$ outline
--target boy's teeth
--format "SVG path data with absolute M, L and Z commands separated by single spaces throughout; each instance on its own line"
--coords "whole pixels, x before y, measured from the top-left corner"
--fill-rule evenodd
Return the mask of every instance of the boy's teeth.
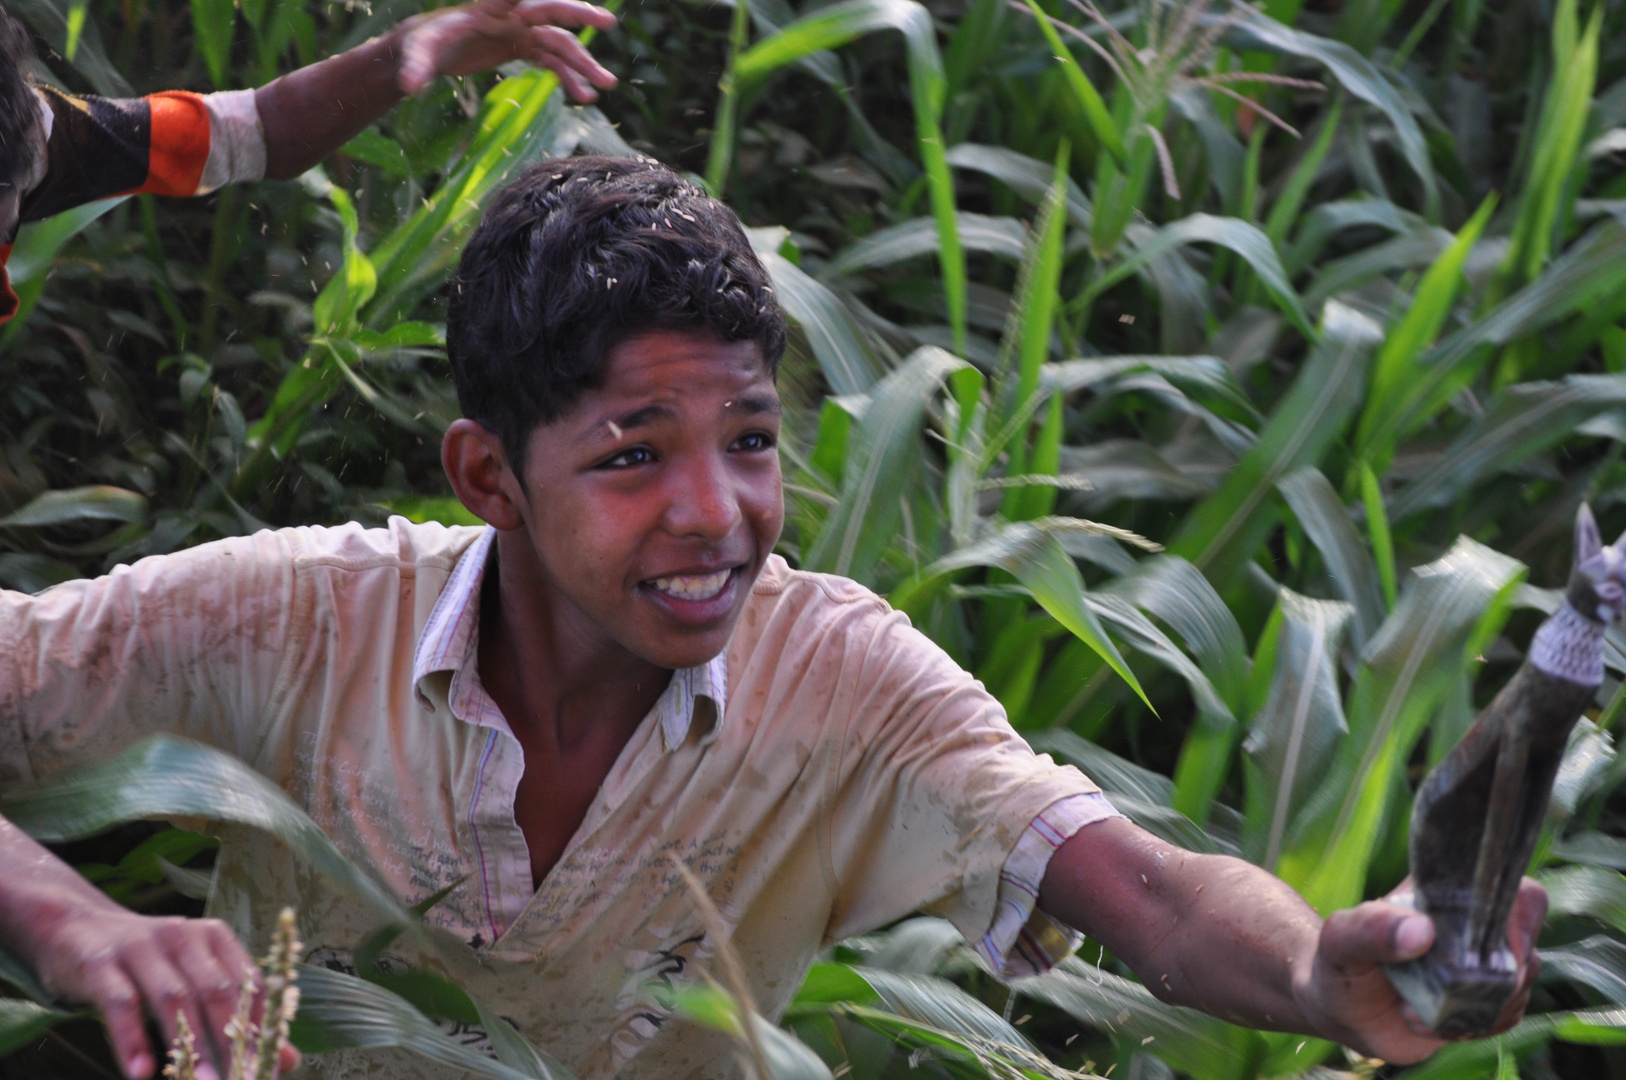
M 650 583 L 656 590 L 679 599 L 698 601 L 708 600 L 718 595 L 726 585 L 731 573 L 729 569 L 703 575 L 677 575 L 655 579 Z

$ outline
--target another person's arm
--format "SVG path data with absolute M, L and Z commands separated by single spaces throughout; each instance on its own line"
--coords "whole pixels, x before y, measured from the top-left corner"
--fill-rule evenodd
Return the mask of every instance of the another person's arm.
M 580 0 L 482 0 L 467 6 L 432 12 L 409 19 L 387 34 L 351 50 L 280 77 L 254 93 L 265 141 L 265 176 L 273 178 L 293 178 L 328 157 L 405 96 L 422 91 L 435 77 L 474 74 L 516 59 L 555 71 L 568 95 L 581 102 L 591 101 L 617 81 L 565 27 L 609 29 L 617 20 L 611 12 Z
M 1303 1033 L 1334 1040 L 1372 1057 L 1403 1063 L 1421 1060 L 1443 1044 L 1410 1016 L 1380 965 L 1420 957 L 1432 943 L 1433 927 L 1425 915 L 1379 900 L 1335 913 L 1324 922 L 1284 881 L 1239 859 L 1186 852 L 1121 819 L 1105 820 L 1081 829 L 1052 856 L 1039 896 L 1040 909 L 1094 937 L 1130 966 L 1159 999 L 1196 1008 L 1246 1026 Z M 1521 988 L 1502 1018 L 1506 1027 L 1522 1016 L 1537 969 L 1535 939 L 1545 915 L 1545 892 L 1528 878 L 1516 905 L 1509 937 L 1514 954 L 1522 958 Z

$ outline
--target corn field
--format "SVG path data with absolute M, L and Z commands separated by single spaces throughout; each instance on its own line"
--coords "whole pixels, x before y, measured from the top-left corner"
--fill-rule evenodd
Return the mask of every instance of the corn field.
M 1607 532 L 1626 527 L 1626 13 L 1603 0 L 1268 0 L 1255 8 L 1214 0 L 734 0 L 623 0 L 620 27 L 591 45 L 623 82 L 596 107 L 566 106 L 552 74 L 519 68 L 435 85 L 296 182 L 268 182 L 188 202 L 114 199 L 25 228 L 10 265 L 24 309 L 0 334 L 0 586 L 32 591 L 144 556 L 272 526 L 405 517 L 469 523 L 439 472 L 438 437 L 457 412 L 442 352 L 446 280 L 486 198 L 529 162 L 579 152 L 646 154 L 693 173 L 740 212 L 793 326 L 782 374 L 787 559 L 879 590 L 989 687 L 1034 747 L 1082 767 L 1136 823 L 1189 849 L 1238 854 L 1279 874 L 1324 913 L 1387 892 L 1404 876 L 1411 792 L 1517 666 L 1536 624 L 1560 602 L 1577 506 L 1590 501 Z M 821 955 L 781 1024 L 765 1020 L 723 972 L 682 999 L 688 1017 L 735 1033 L 748 1074 L 769 1078 L 1062 1077 L 1217 1080 L 1375 1073 L 1327 1042 L 1247 1030 L 1159 1002 L 1094 941 L 1051 974 L 1007 988 L 990 975 L 946 923 L 920 917 Z M 138 910 L 200 912 L 212 843 L 198 834 L 128 822 L 233 815 L 286 843 L 377 909 L 380 931 L 357 951 L 362 979 L 306 967 L 293 1040 L 306 1051 L 401 1044 L 475 1076 L 568 1076 L 515 1033 L 484 1059 L 443 1036 L 436 1021 L 480 1021 L 490 1010 L 451 983 L 400 979 L 366 962 L 419 918 L 336 850 L 278 789 L 213 750 L 164 740 L 43 785 L 0 793 L 0 810 Z M 1611 745 L 1626 708 L 1626 638 L 1610 631 L 1605 685 L 1570 746 L 1533 868 L 1551 894 L 1542 979 L 1525 1022 L 1497 1039 L 1450 1046 L 1399 1077 L 1626 1078 L 1626 765 Z M 242 88 L 366 39 L 423 6 L 416 0 L 336 6 L 304 0 L 7 0 L 51 53 L 38 75 L 77 93 Z M 90 1019 L 54 1004 L 15 960 L 0 955 L 0 1076 L 107 1076 Z

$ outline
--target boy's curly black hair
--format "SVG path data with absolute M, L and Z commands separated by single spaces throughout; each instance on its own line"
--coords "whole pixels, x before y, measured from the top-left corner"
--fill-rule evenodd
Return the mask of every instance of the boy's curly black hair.
M 733 211 L 664 165 L 642 158 L 583 157 L 540 163 L 500 192 L 466 247 L 452 285 L 447 327 L 448 351 L 461 410 L 498 437 L 514 473 L 522 474 L 526 443 L 536 425 L 555 421 L 587 390 L 603 384 L 605 356 L 619 343 L 650 330 L 703 330 L 726 342 L 755 341 L 770 371 L 775 370 L 786 343 L 786 325 L 767 276 Z
M 17 186 L 34 174 L 43 149 L 40 138 L 41 120 L 36 98 L 28 74 L 36 56 L 32 41 L 25 29 L 0 4 L 0 186 Z

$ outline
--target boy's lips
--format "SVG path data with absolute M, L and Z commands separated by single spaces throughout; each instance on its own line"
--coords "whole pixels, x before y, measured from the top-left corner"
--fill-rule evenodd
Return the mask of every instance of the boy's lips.
M 699 573 L 677 573 L 644 580 L 640 584 L 640 591 L 668 615 L 683 623 L 705 626 L 727 617 L 734 608 L 737 595 L 737 584 L 745 568 L 740 565 Z

